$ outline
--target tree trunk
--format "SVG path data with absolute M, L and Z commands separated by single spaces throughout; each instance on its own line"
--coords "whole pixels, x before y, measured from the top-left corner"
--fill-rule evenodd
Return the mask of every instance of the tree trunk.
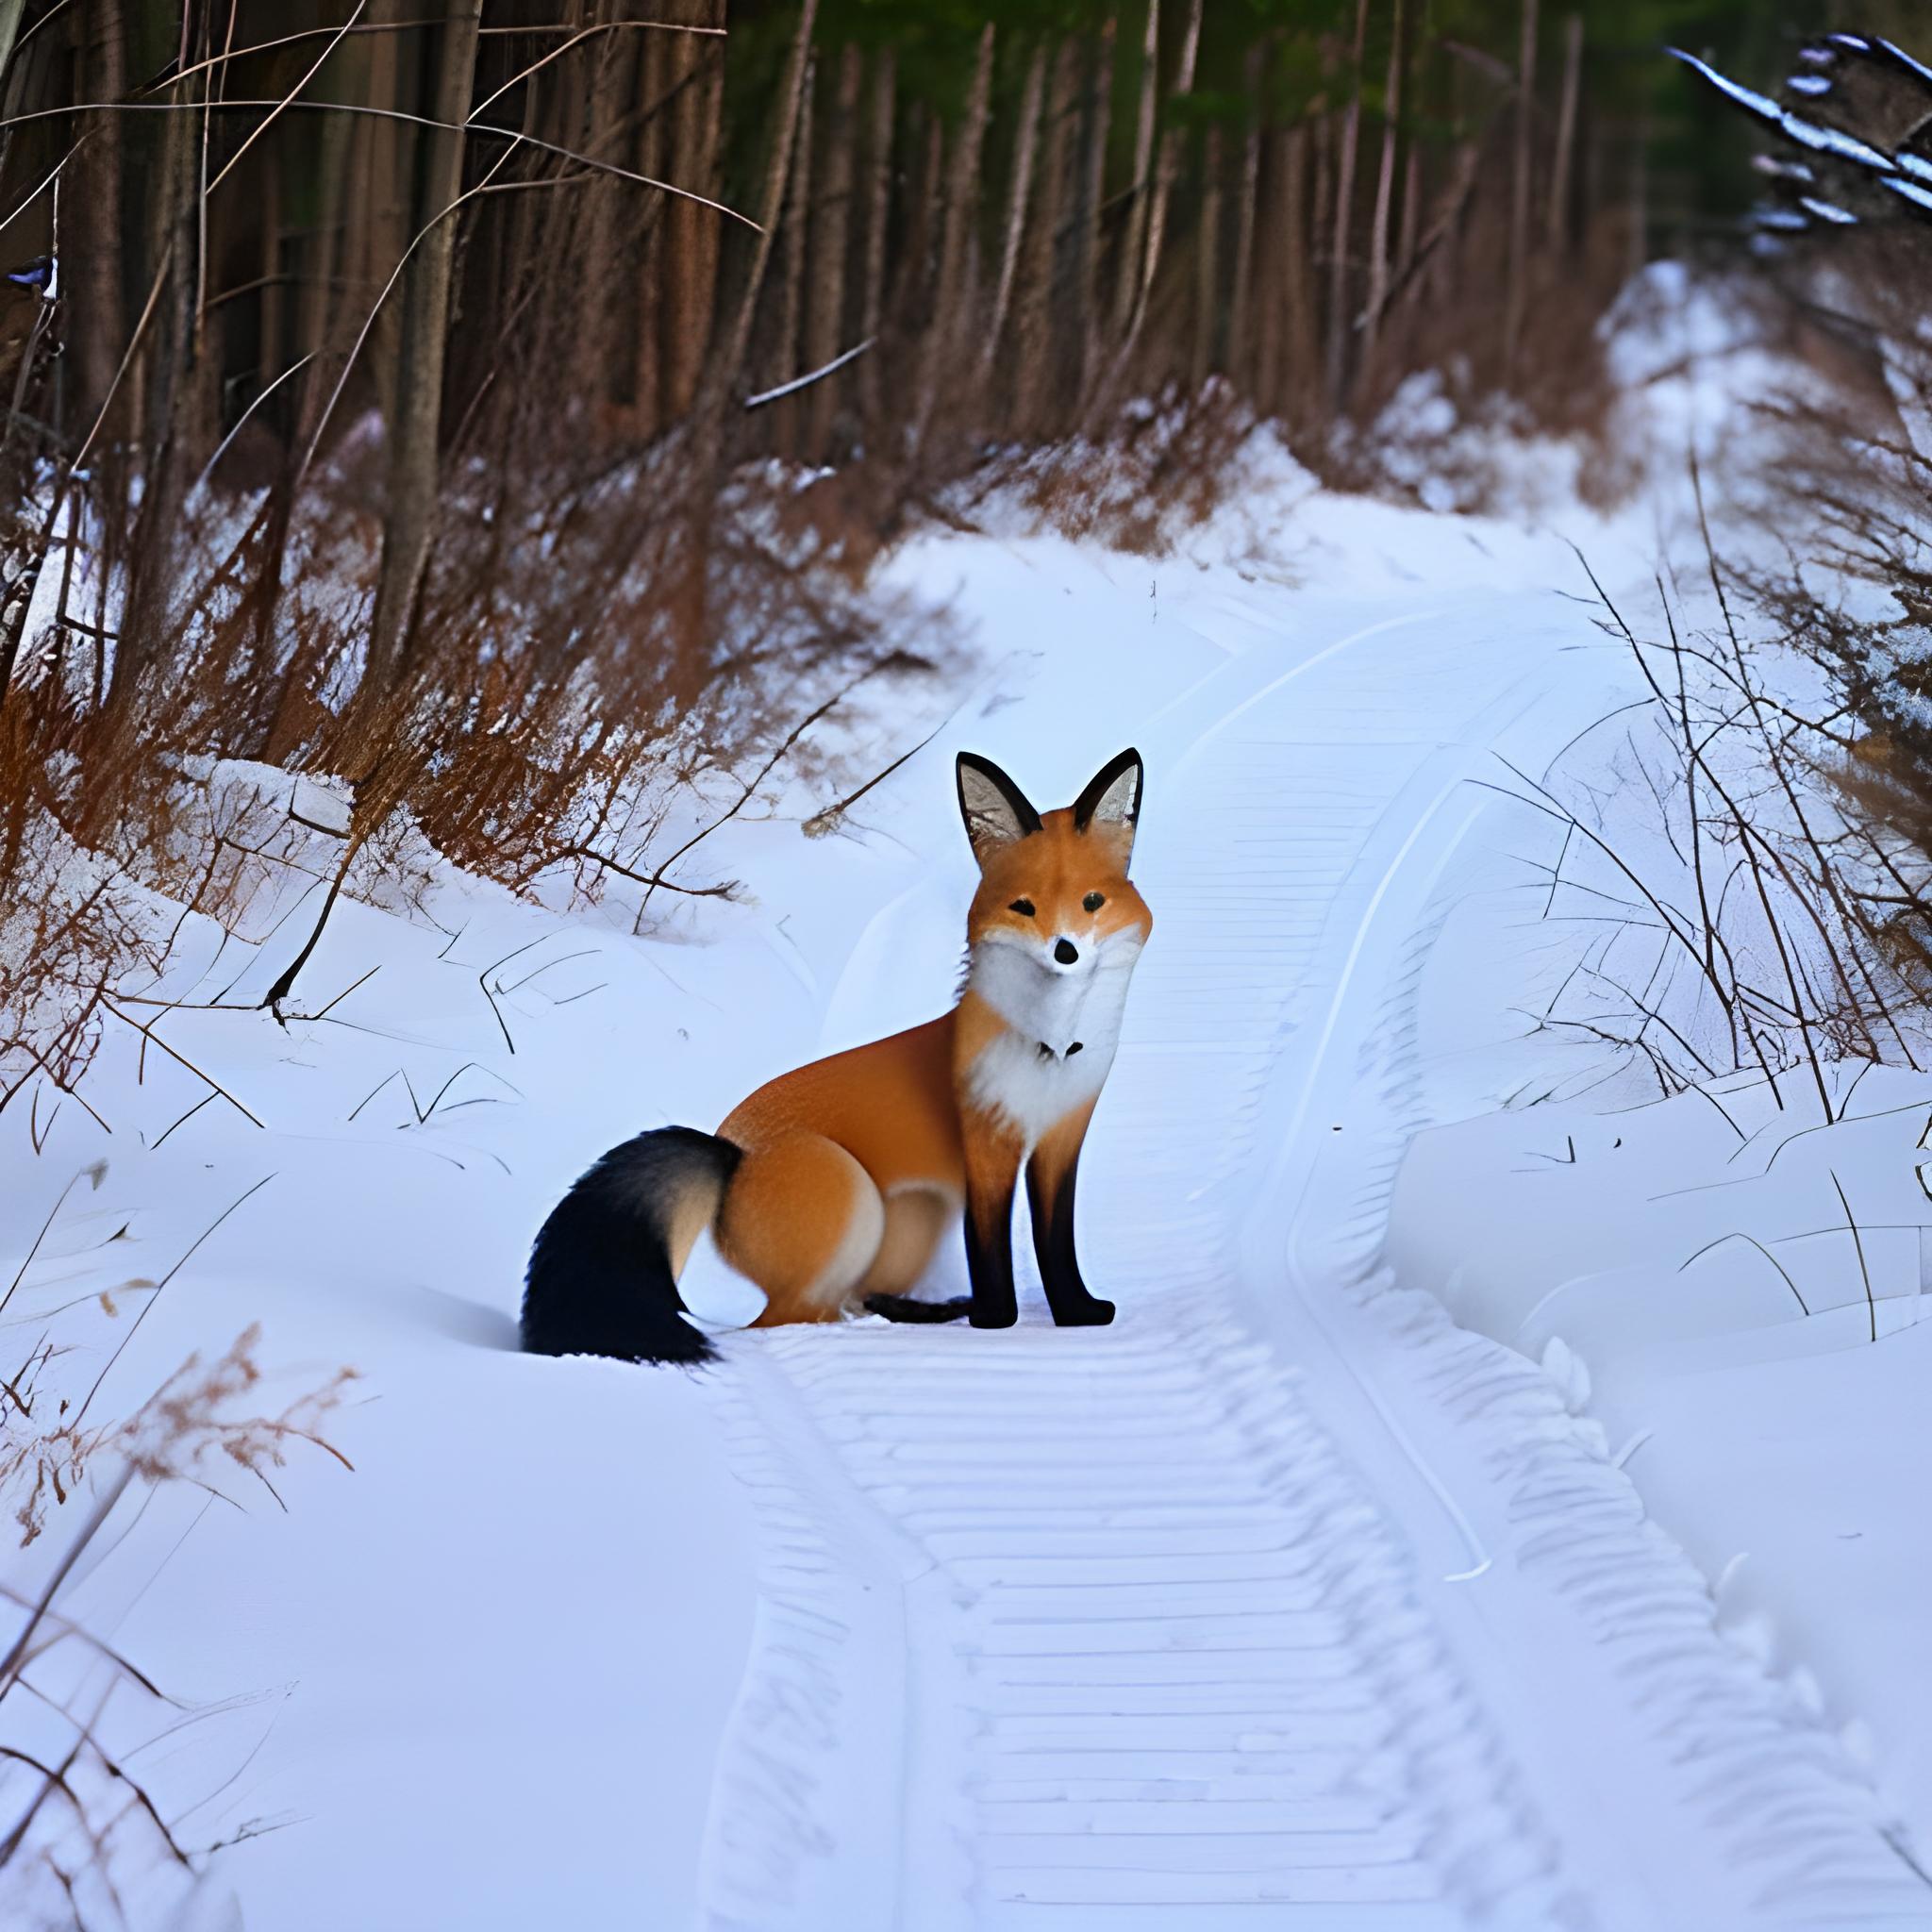
M 1531 209 L 1538 13 L 1538 0 L 1523 0 L 1520 53 L 1517 80 L 1517 110 L 1504 341 L 1504 369 L 1506 379 L 1515 372 L 1527 304 L 1528 258 Z
M 379 702 L 392 691 L 408 655 L 434 527 L 438 491 L 441 393 L 457 226 L 448 210 L 459 194 L 467 118 L 473 94 L 481 0 L 444 0 L 441 26 L 426 54 L 434 65 L 427 112 L 442 126 L 424 130 L 418 146 L 413 224 L 420 238 L 404 270 L 402 324 L 396 407 L 391 426 L 383 547 L 363 682 L 365 695 Z
M 1129 349 L 1143 328 L 1163 251 L 1167 214 L 1179 162 L 1182 137 L 1179 129 L 1171 127 L 1162 139 L 1159 164 L 1148 215 L 1143 266 L 1128 345 Z M 1184 97 L 1192 91 L 1202 20 L 1204 0 L 1192 0 L 1171 98 Z
M 1015 375 L 1008 424 L 1022 434 L 1049 434 L 1076 419 L 1081 399 L 1078 367 L 1082 343 L 1077 316 L 1067 316 L 1058 299 L 1063 219 L 1074 173 L 1073 140 L 1079 61 L 1076 43 L 1071 36 L 1061 42 L 1055 62 L 1050 96 L 1046 105 L 1045 153 L 1036 192 L 1037 209 L 1024 233 L 1018 274 Z
M 673 688 L 689 690 L 696 678 L 708 641 L 709 541 L 708 525 L 716 497 L 723 455 L 726 410 L 741 375 L 775 232 L 782 219 L 791 158 L 798 140 L 801 107 L 818 0 L 805 0 L 780 84 L 758 210 L 759 232 L 732 318 L 694 405 L 691 453 L 686 482 L 692 513 L 677 575 L 670 590 L 675 655 Z
M 892 50 L 886 46 L 874 58 L 868 146 L 868 192 L 861 297 L 860 340 L 877 341 L 882 325 L 889 225 L 891 213 L 892 142 L 895 111 L 895 64 Z M 881 406 L 880 357 L 874 352 L 862 358 L 861 397 L 867 418 L 876 418 Z
M 106 400 L 128 338 L 128 322 L 123 281 L 125 237 L 123 213 L 125 131 L 128 118 L 115 111 L 91 116 L 65 187 L 89 218 L 63 220 L 72 277 L 64 308 L 72 318 L 71 342 L 75 370 L 70 431 L 84 438 Z M 82 98 L 118 102 L 127 90 L 126 25 L 123 0 L 92 0 L 78 17 Z
M 1400 227 L 1396 244 L 1394 283 L 1398 286 L 1405 281 L 1414 258 L 1418 242 L 1423 193 L 1421 151 L 1418 143 L 1411 142 L 1406 162 Z
M 388 118 L 365 118 L 360 146 L 361 180 L 349 196 L 350 231 L 360 239 L 356 273 L 362 308 L 373 306 L 393 272 L 410 237 L 410 213 L 406 186 L 415 162 L 418 129 Z M 370 36 L 369 101 L 377 106 L 422 112 L 421 65 L 429 49 L 415 47 L 415 36 L 382 30 Z M 395 421 L 401 325 L 398 307 L 391 301 L 379 309 L 362 356 L 362 366 L 375 386 L 376 407 L 386 424 Z M 389 25 L 401 19 L 413 0 L 381 0 L 372 10 L 372 24 Z
M 1099 281 L 1102 251 L 1100 223 L 1104 195 L 1117 22 L 1110 16 L 1103 25 L 1084 96 L 1081 161 L 1073 281 L 1074 286 L 1076 370 L 1074 385 L 1074 399 L 1083 405 L 1101 358 Z
M 1648 262 L 1648 235 L 1650 194 L 1648 173 L 1648 114 L 1646 107 L 1640 107 L 1635 126 L 1631 178 L 1628 246 L 1626 273 L 1634 277 Z
M 1256 291 L 1251 384 L 1257 407 L 1265 416 L 1276 413 L 1281 406 L 1281 370 L 1285 315 L 1287 310 L 1287 258 L 1292 239 L 1289 229 L 1287 175 L 1290 135 L 1286 130 L 1271 130 L 1262 136 L 1254 275 Z
M 260 196 L 260 247 L 259 269 L 263 283 L 258 295 L 257 364 L 255 389 L 257 395 L 282 374 L 287 360 L 286 326 L 287 292 L 282 271 L 282 178 L 278 150 L 271 143 L 263 157 Z
M 1392 38 L 1385 89 L 1383 138 L 1372 226 L 1370 269 L 1363 334 L 1362 357 L 1365 367 L 1373 357 L 1389 288 L 1390 267 L 1390 235 L 1397 158 L 1398 126 L 1401 108 L 1405 27 L 1403 0 L 1393 0 Z
M 776 330 L 776 357 L 766 375 L 774 386 L 790 382 L 801 373 L 799 359 L 804 297 L 805 260 L 811 224 L 811 175 L 817 59 L 807 62 L 783 223 L 784 259 Z M 788 395 L 773 409 L 773 433 L 775 448 L 788 457 L 797 456 L 800 399 Z
M 1361 88 L 1369 0 L 1357 0 L 1347 105 L 1343 111 L 1336 170 L 1332 247 L 1329 273 L 1326 356 L 1326 389 L 1331 408 L 1339 409 L 1342 401 L 1348 363 L 1349 330 L 1348 303 L 1350 281 L 1353 204 L 1359 136 Z
M 358 116 L 329 111 L 320 116 L 319 156 L 313 186 L 316 198 L 315 225 L 295 251 L 304 275 L 297 295 L 295 356 L 309 358 L 301 377 L 292 446 L 302 447 L 312 434 L 337 374 L 326 358 L 337 282 L 350 276 L 351 261 L 345 235 L 345 192 Z M 349 76 L 343 90 L 348 98 L 362 98 L 368 42 L 375 37 L 358 37 L 339 55 Z
M 1238 385 L 1248 384 L 1252 376 L 1249 357 L 1254 302 L 1254 258 L 1262 143 L 1262 88 L 1268 47 L 1258 41 L 1250 50 L 1246 65 L 1248 122 L 1243 142 L 1236 220 L 1236 235 L 1226 353 L 1227 371 Z
M 0 0 L 0 78 L 4 78 L 8 64 L 11 58 L 25 8 L 25 0 Z
M 1158 76 L 1159 0 L 1148 0 L 1130 197 L 1119 258 L 1114 313 L 1114 335 L 1117 342 L 1125 339 L 1137 303 L 1142 242 L 1152 185 L 1153 151 Z
M 857 44 L 848 44 L 841 53 L 835 108 L 829 131 L 827 163 L 814 226 L 806 361 L 808 371 L 824 369 L 843 351 L 848 261 L 857 156 L 857 136 L 863 58 Z M 834 375 L 821 378 L 807 393 L 806 457 L 816 463 L 828 459 L 841 377 Z
M 946 373 L 955 367 L 958 348 L 965 341 L 968 319 L 964 311 L 968 281 L 968 259 L 974 215 L 978 205 L 980 158 L 988 118 L 995 27 L 989 22 L 980 34 L 977 57 L 963 119 L 955 143 L 947 188 L 939 259 L 934 313 L 928 329 L 925 365 L 920 388 L 920 429 L 922 438 L 931 420 Z
M 1286 192 L 1287 218 L 1284 226 L 1286 301 L 1286 366 L 1282 387 L 1284 406 L 1291 421 L 1299 424 L 1318 389 L 1320 343 L 1317 306 L 1317 266 L 1314 244 L 1325 198 L 1318 191 L 1310 201 L 1309 147 L 1321 140 L 1321 125 L 1294 127 L 1289 135 Z M 1325 143 L 1316 155 L 1317 188 L 1324 184 Z
M 674 210 L 690 205 L 654 192 L 646 204 L 633 208 L 635 242 L 629 267 L 636 296 L 629 374 L 633 432 L 641 441 L 654 438 L 673 413 L 669 362 L 675 350 L 671 339 L 677 271 L 673 238 Z M 692 38 L 679 34 L 646 33 L 638 61 L 638 92 L 633 105 L 640 119 L 630 149 L 637 171 L 654 179 L 677 178 L 665 152 L 675 141 L 675 115 L 666 116 L 663 104 L 673 84 L 673 64 L 680 44 Z
M 1192 382 L 1198 392 L 1215 365 L 1220 343 L 1219 278 L 1219 244 L 1223 212 L 1222 157 L 1222 129 L 1216 125 L 1208 127 L 1205 138 L 1203 204 L 1196 243 L 1196 293 Z
M 139 428 L 145 455 L 142 497 L 127 563 L 126 591 L 106 702 L 107 737 L 116 741 L 135 724 L 142 681 L 171 638 L 171 601 L 190 467 L 206 437 L 205 409 L 209 359 L 200 356 L 196 304 L 200 242 L 198 160 L 208 75 L 203 72 L 189 111 L 169 115 L 161 133 L 161 157 L 151 182 L 146 258 L 164 277 L 164 289 L 141 349 L 146 420 Z
M 719 383 L 727 387 L 739 381 L 775 233 L 782 220 L 791 159 L 797 138 L 818 0 L 805 0 L 780 87 L 758 216 L 760 229 L 751 264 L 724 342 L 719 374 Z
M 683 197 L 670 197 L 659 223 L 666 286 L 660 291 L 662 407 L 669 419 L 681 420 L 694 404 L 714 321 L 721 215 Z M 716 192 L 724 51 L 715 42 L 691 35 L 668 35 L 673 83 L 672 139 L 676 185 L 709 196 Z M 723 0 L 697 0 L 691 25 L 722 25 Z
M 1584 43 L 1584 21 L 1581 12 L 1572 12 L 1566 23 L 1564 67 L 1549 209 L 1548 236 L 1553 253 L 1567 253 L 1572 233 L 1571 198 Z
M 619 390 L 621 303 L 627 249 L 621 235 L 632 187 L 605 173 L 577 190 L 581 225 L 578 285 L 583 296 L 574 346 L 577 365 L 575 402 L 584 413 L 583 429 L 595 440 L 608 433 L 610 407 Z M 590 69 L 580 136 L 581 151 L 600 161 L 619 160 L 620 125 L 638 90 L 637 35 L 603 31 L 588 42 L 580 53 Z M 614 0 L 599 0 L 588 8 L 587 25 L 610 25 L 626 10 Z M 649 42 L 682 42 L 687 35 L 643 35 Z
M 1047 57 L 1046 43 L 1038 42 L 1029 61 L 1022 95 L 1001 265 L 991 313 L 986 328 L 982 358 L 989 371 L 994 362 L 1013 291 L 1032 180 Z

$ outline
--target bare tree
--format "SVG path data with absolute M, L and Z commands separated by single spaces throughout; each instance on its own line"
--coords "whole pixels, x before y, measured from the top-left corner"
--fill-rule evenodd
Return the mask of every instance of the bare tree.
M 433 535 L 440 466 L 442 387 L 456 239 L 455 209 L 460 186 L 466 124 L 472 100 L 482 0 L 444 0 L 436 42 L 430 111 L 436 124 L 420 137 L 413 208 L 416 231 L 403 273 L 403 321 L 381 562 L 370 635 L 364 683 L 373 697 L 387 696 L 402 668 Z

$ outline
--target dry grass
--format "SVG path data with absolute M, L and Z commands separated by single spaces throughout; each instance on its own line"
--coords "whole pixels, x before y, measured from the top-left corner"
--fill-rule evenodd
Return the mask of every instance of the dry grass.
M 129 1414 L 96 1413 L 106 1381 L 158 1296 L 226 1214 L 207 1228 L 160 1281 L 125 1280 L 81 1297 L 112 1344 L 90 1375 L 99 1353 L 74 1346 L 75 1323 L 66 1307 L 47 1308 L 29 1277 L 80 1180 L 102 1178 L 95 1167 L 62 1189 L 25 1259 L 0 1294 L 0 1334 L 38 1336 L 0 1367 L 0 1498 L 19 1534 L 0 1585 L 0 1892 L 11 1924 L 124 1924 L 137 1886 L 143 1924 L 194 1888 L 212 1847 L 193 1843 L 139 1757 L 145 1745 L 217 1717 L 225 1707 L 193 1707 L 174 1697 L 75 1606 L 82 1582 L 114 1556 L 159 1491 L 185 1488 L 227 1500 L 225 1481 L 244 1475 L 280 1503 L 275 1478 L 299 1445 L 344 1462 L 325 1433 L 355 1378 L 350 1370 L 272 1407 L 258 1360 L 259 1330 L 252 1325 L 212 1360 L 192 1355 Z

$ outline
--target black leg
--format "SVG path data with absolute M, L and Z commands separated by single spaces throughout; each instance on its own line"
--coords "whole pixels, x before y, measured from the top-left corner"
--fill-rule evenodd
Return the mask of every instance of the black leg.
M 1018 1316 L 1011 1245 L 1012 1180 L 991 1199 L 969 1198 L 964 1224 L 971 1290 L 970 1324 L 976 1328 L 1002 1328 L 1013 1325 Z
M 1106 1325 L 1114 1319 L 1114 1304 L 1091 1294 L 1081 1275 L 1075 1252 L 1074 1208 L 1078 1149 L 1059 1174 L 1058 1186 L 1051 1186 L 1037 1154 L 1027 1166 L 1027 1186 L 1036 1251 L 1046 1298 L 1056 1325 Z

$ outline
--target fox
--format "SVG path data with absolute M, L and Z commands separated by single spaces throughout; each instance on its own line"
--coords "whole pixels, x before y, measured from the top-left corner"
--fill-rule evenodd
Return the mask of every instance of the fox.
M 1106 762 L 1071 806 L 1041 813 L 998 764 L 970 752 L 956 758 L 957 801 L 980 877 L 968 909 L 964 974 L 955 1006 L 937 1019 L 782 1074 L 744 1098 L 711 1134 L 680 1125 L 646 1131 L 608 1151 L 575 1182 L 545 1221 L 531 1249 L 520 1324 L 524 1350 L 544 1356 L 591 1355 L 646 1363 L 701 1364 L 716 1352 L 687 1314 L 677 1285 L 696 1241 L 708 1228 L 723 1258 L 767 1297 L 755 1327 L 837 1321 L 867 1311 L 902 1323 L 967 1320 L 974 1328 L 1008 1328 L 1018 1318 L 1012 1243 L 1013 1207 L 1023 1170 L 1045 1303 L 1057 1326 L 1109 1324 L 1116 1307 L 1088 1289 L 1075 1253 L 1075 1183 L 1082 1145 L 1116 1054 L 1130 979 L 1152 929 L 1152 913 L 1128 876 L 1142 796 L 1143 761 L 1131 747 Z M 970 1293 L 941 1302 L 911 1293 L 954 1224 L 963 1226 Z

